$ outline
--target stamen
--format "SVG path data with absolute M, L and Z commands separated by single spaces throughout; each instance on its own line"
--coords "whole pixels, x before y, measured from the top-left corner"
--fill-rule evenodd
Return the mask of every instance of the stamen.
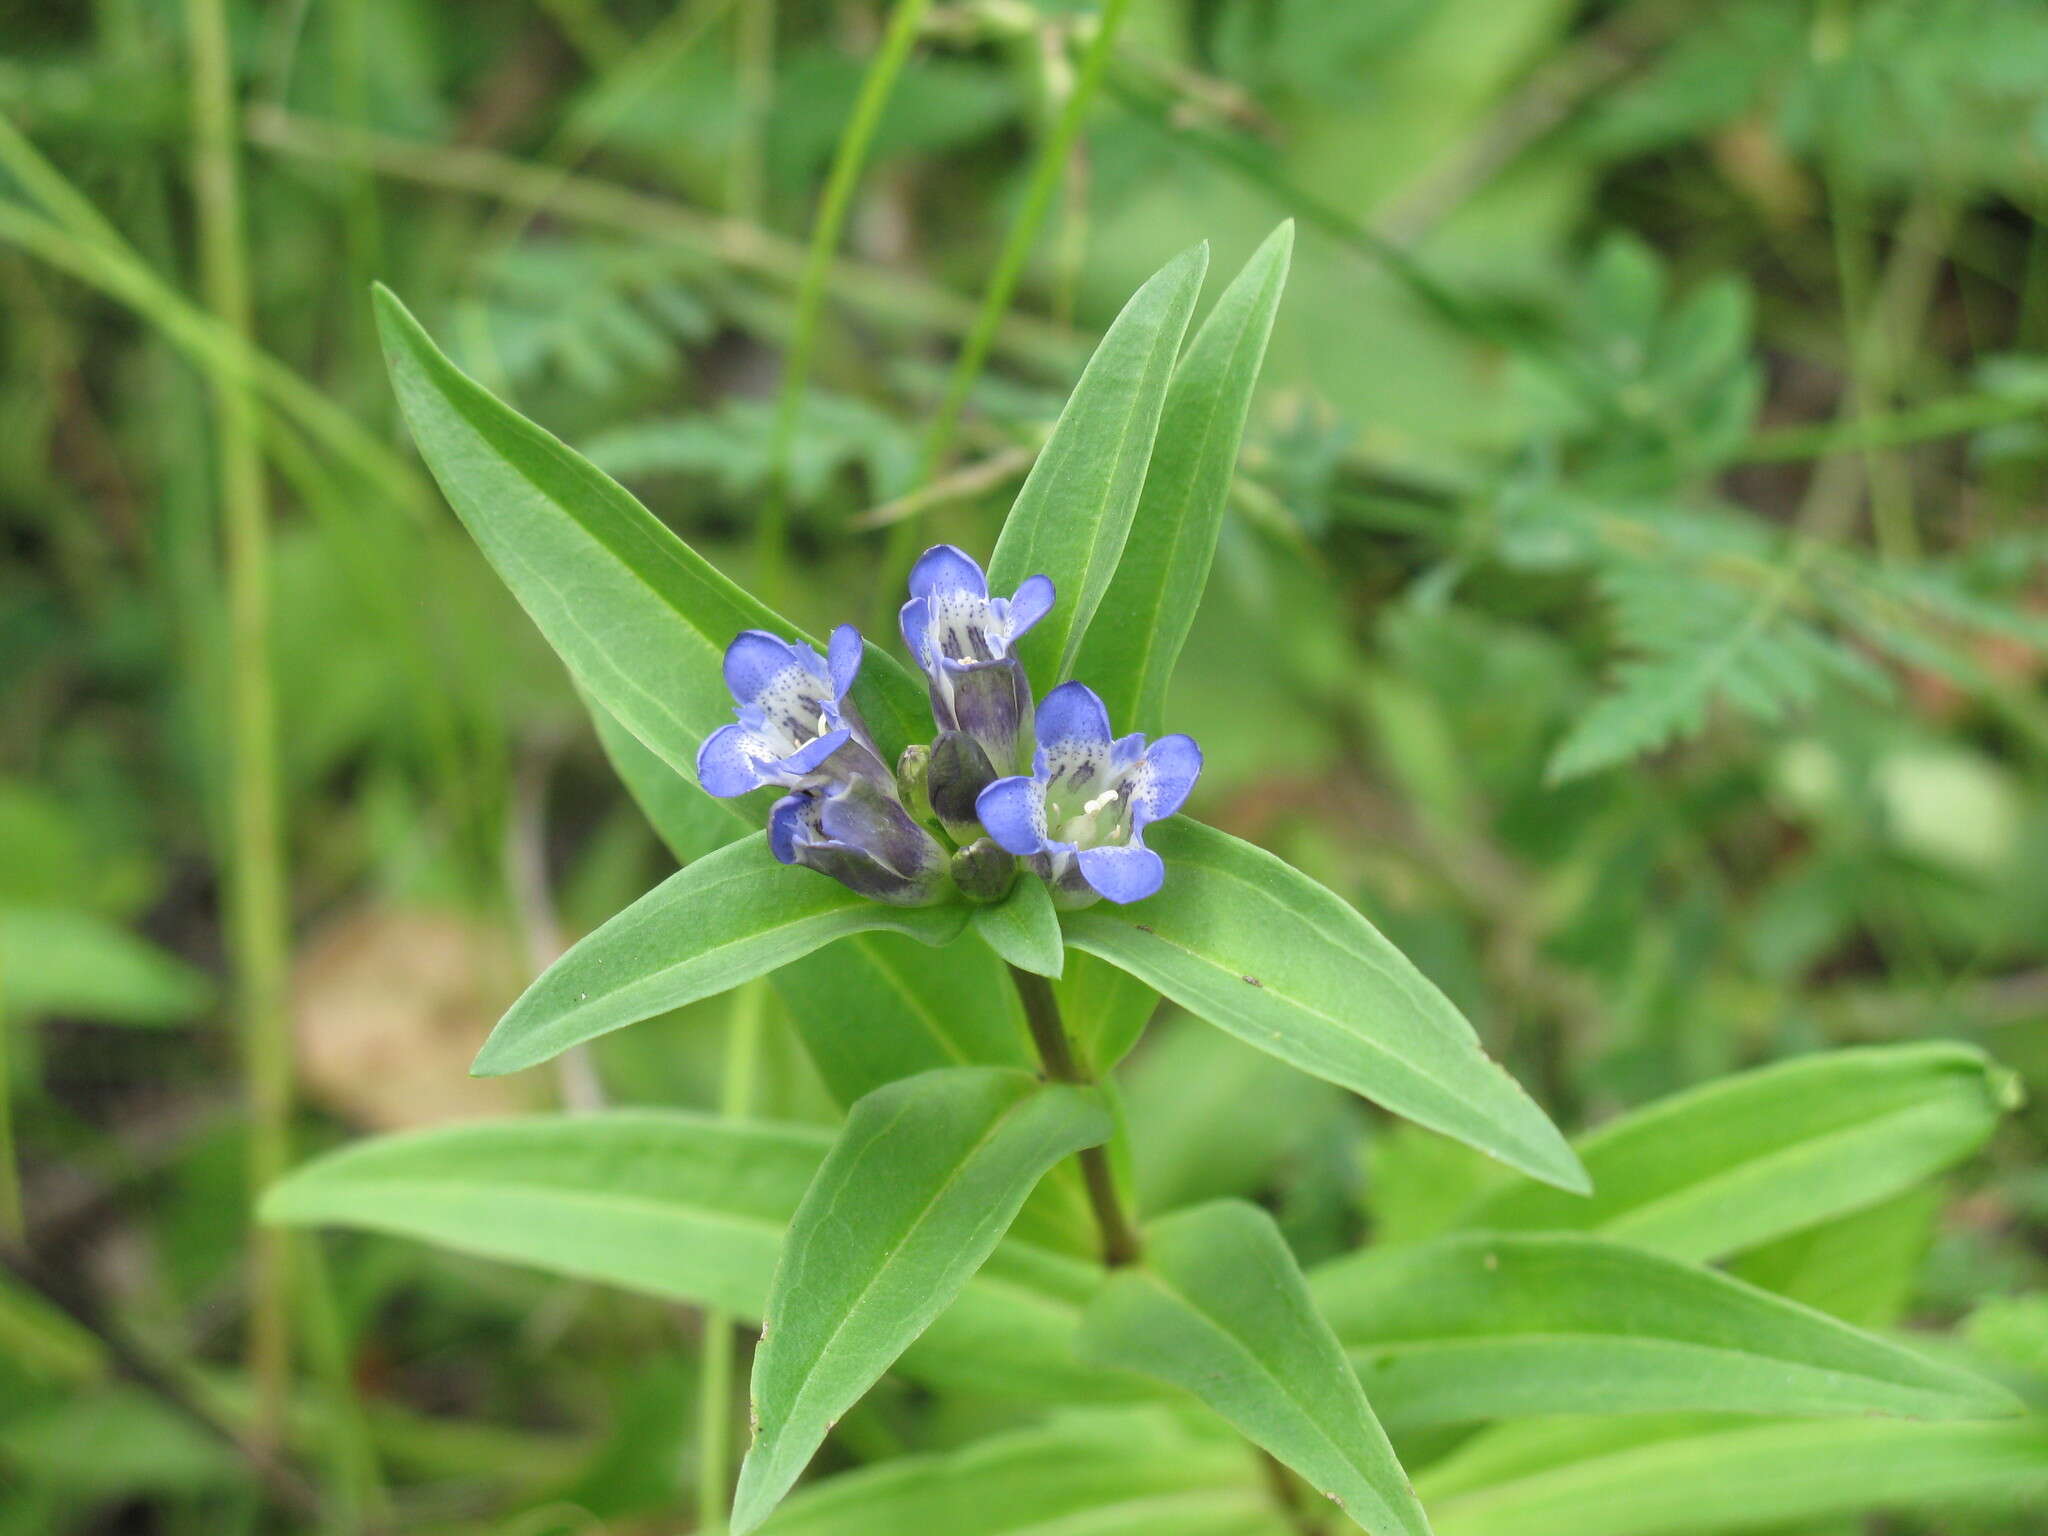
M 1085 815 L 1093 815 L 1116 800 L 1118 796 L 1117 790 L 1113 787 L 1086 802 L 1083 809 Z

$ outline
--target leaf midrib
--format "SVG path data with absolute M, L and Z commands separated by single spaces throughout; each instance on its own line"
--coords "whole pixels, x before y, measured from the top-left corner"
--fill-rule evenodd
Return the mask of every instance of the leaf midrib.
M 1588 1230 L 1627 1241 L 1626 1233 L 1689 1203 L 1688 1197 L 1726 1199 L 1725 1190 L 1718 1187 L 1766 1175 L 1775 1168 L 1795 1165 L 1836 1145 L 1879 1134 L 1901 1120 L 1908 1120 L 1945 1107 L 1936 1100 L 1901 1107 L 1885 1115 L 1836 1127 L 1823 1134 L 1780 1146 L 1763 1155 L 1721 1168 L 1714 1176 L 1664 1191 L 1652 1199 L 1616 1212 Z M 1723 1250 L 1716 1248 L 1698 1256 L 1691 1251 L 1659 1248 L 1651 1250 L 1705 1262 Z M 1769 1240 L 1768 1236 L 1740 1245 L 1746 1247 Z
M 1162 578 L 1147 595 L 1142 632 L 1155 637 L 1160 634 L 1159 623 L 1168 584 L 1188 535 L 1187 494 L 1182 495 L 1182 515 L 1173 524 L 1161 566 Z M 1156 724 L 1146 703 L 1151 690 L 1151 679 L 1158 666 L 1162 648 L 1155 643 L 1140 649 L 1131 697 L 1138 717 L 1132 728 L 1156 729 Z M 1251 304 L 1240 317 L 1221 378 L 1228 378 L 1240 363 L 1272 280 L 1270 272 Z M 1197 467 L 1186 480 L 1190 493 L 1199 479 L 1199 468 L 1213 436 L 1226 391 L 1220 383 L 1211 391 L 1189 463 Z M 1167 425 L 1166 411 L 1162 407 L 1161 430 Z M 1170 380 L 1167 392 L 1170 404 L 1172 385 Z M 1228 494 L 1227 476 L 1224 494 Z
M 1374 1480 L 1323 1424 L 1318 1414 L 1291 1389 L 1285 1380 L 1268 1367 L 1253 1348 L 1217 1316 L 1199 1305 L 1157 1269 L 1148 1267 L 1144 1275 L 1163 1292 L 1183 1305 L 1190 1315 L 1202 1321 L 1244 1359 L 1250 1361 L 1259 1375 L 1263 1377 L 1309 1426 L 1325 1448 L 1362 1480 L 1383 1506 L 1389 1502 L 1372 1485 Z M 1371 1410 L 1340 1346 L 1339 1355 L 1345 1362 L 1345 1371 L 1365 1408 L 1367 1423 L 1372 1421 Z
M 762 1229 L 779 1235 L 787 1229 L 789 1217 L 778 1218 L 614 1191 L 578 1190 L 550 1184 L 446 1178 L 375 1177 L 338 1181 L 333 1193 L 348 1194 L 352 1189 L 395 1188 L 406 1193 L 451 1198 L 479 1196 L 525 1198 L 544 1197 L 549 1204 L 586 1212 L 627 1213 L 640 1220 L 651 1216 L 673 1222 L 711 1222 Z M 376 1212 L 352 1211 L 343 1217 L 318 1208 L 308 1211 L 294 1209 L 288 1200 L 275 1219 L 287 1222 L 342 1220 L 352 1222 L 376 1220 Z M 308 1197 L 331 1193 L 310 1184 Z
M 1098 570 L 1103 566 L 1103 542 L 1099 537 L 1090 539 L 1074 614 L 1063 639 L 1062 652 L 1054 673 L 1055 684 L 1068 677 L 1109 582 L 1106 576 L 1095 591 L 1085 614 L 1079 611 L 1081 602 L 1087 601 Z M 1112 462 L 1114 467 L 1095 506 L 1094 520 L 1099 532 L 1107 508 L 1126 498 L 1118 487 L 1133 476 L 1128 463 L 1132 428 L 1144 407 L 1136 401 L 1118 423 Z M 1164 325 L 1146 352 L 1139 382 L 1141 395 L 1149 390 L 1164 331 Z M 1141 471 L 1129 493 L 1133 517 L 1145 478 Z M 1109 561 L 1109 571 L 1113 575 L 1114 561 Z M 1126 542 L 1130 524 L 1125 525 Z
M 1199 857 L 1195 862 L 1213 874 L 1230 879 L 1267 902 L 1309 923 L 1315 932 L 1387 982 L 1419 1015 L 1441 1017 L 1445 1008 L 1432 1005 L 1433 988 L 1419 972 L 1403 970 L 1383 956 L 1358 947 L 1357 934 L 1346 934 L 1347 921 L 1365 923 L 1365 919 L 1334 893 L 1319 888 L 1303 894 L 1309 899 L 1297 902 L 1226 863 Z M 1467 1028 L 1451 1032 L 1462 1039 L 1476 1039 Z M 1330 902 L 1342 910 L 1318 911 Z M 1441 994 L 1435 994 L 1434 1003 L 1442 1005 Z
M 1293 993 L 1262 985 L 1259 990 L 1267 996 L 1331 1025 L 1347 1038 L 1388 1061 L 1409 1071 L 1455 1101 L 1463 1102 L 1460 1094 L 1421 1065 L 1397 1053 L 1338 1017 L 1310 1004 Z M 1216 973 L 1237 978 L 1239 986 L 1244 985 L 1242 976 L 1231 968 L 1156 930 L 1150 937 Z M 1076 946 L 1099 953 L 1099 940 L 1092 946 L 1085 932 L 1074 940 Z M 1273 1038 L 1284 1041 L 1288 1036 L 1276 1033 Z M 1115 962 L 1115 956 L 1102 954 L 1102 958 Z
M 853 920 L 845 933 L 854 934 L 886 925 L 867 918 L 860 907 L 846 906 L 801 915 L 700 949 L 686 958 L 623 981 L 581 1007 L 554 1016 L 550 1024 L 536 1025 L 528 1038 L 547 1038 L 596 1011 L 628 989 L 657 983 L 697 967 L 735 947 L 767 942 L 789 931 L 807 925 L 830 925 L 849 919 Z
M 1944 1075 L 1969 1076 L 1981 1082 L 1983 1071 L 1981 1055 L 1950 1042 L 1920 1042 L 1897 1045 L 1851 1047 L 1843 1051 L 1795 1056 L 1760 1068 L 1740 1079 L 1720 1079 L 1670 1095 L 1583 1136 L 1580 1147 L 1584 1156 L 1597 1157 L 1617 1147 L 1627 1152 L 1635 1141 L 1652 1142 L 1662 1139 L 1669 1123 L 1737 1097 L 1744 1087 L 1754 1087 L 1759 1080 L 1770 1079 L 1772 1087 L 1800 1074 L 1824 1079 L 1830 1069 L 1858 1068 L 1860 1078 L 1885 1080 L 1903 1073 L 1908 1066 L 1921 1070 L 1938 1065 Z
M 863 1306 L 949 1192 L 962 1179 L 975 1158 L 985 1151 L 1006 1124 L 1022 1109 L 1038 1101 L 1044 1089 L 1038 1089 L 1013 1101 L 997 1116 L 957 1162 L 897 1236 L 885 1256 L 841 1312 L 823 1343 L 804 1358 L 803 1384 L 779 1422 L 775 1438 L 778 1461 L 782 1436 L 812 1395 L 818 1363 L 828 1357 L 852 1319 Z M 915 1105 L 907 1101 L 890 1120 L 871 1136 L 868 1146 L 872 1149 Z M 829 1217 L 843 1195 L 854 1186 L 849 1177 L 835 1194 L 832 1205 L 822 1215 Z
M 1619 1345 L 1690 1355 L 1704 1355 L 1753 1363 L 1776 1370 L 1795 1369 L 1845 1384 L 1872 1383 L 1898 1391 L 1961 1402 L 1972 1400 L 1965 1392 L 1895 1377 L 1882 1376 L 1842 1366 L 1817 1364 L 1788 1355 L 1762 1354 L 1749 1350 L 1658 1335 L 1605 1333 L 1589 1330 L 1530 1330 L 1511 1333 L 1453 1336 L 1381 1342 L 1340 1338 L 1347 1357 L 1434 1354 L 1506 1344 L 1534 1343 L 1566 1347 L 1592 1344 Z M 1885 1417 L 1896 1414 L 1897 1410 L 1867 1410 Z M 1790 1413 L 1794 1410 L 1769 1410 Z

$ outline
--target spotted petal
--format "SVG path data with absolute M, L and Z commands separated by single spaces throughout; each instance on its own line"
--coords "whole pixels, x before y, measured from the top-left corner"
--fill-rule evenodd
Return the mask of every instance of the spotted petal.
M 700 785 L 710 796 L 730 798 L 746 794 L 766 782 L 758 765 L 761 755 L 758 738 L 739 724 L 730 724 L 721 728 L 705 739 L 699 750 L 696 766 Z
M 1044 785 L 1033 777 L 1014 776 L 998 779 L 981 792 L 976 803 L 976 811 L 983 828 L 1005 850 L 1022 858 L 1036 854 L 1046 845 L 1046 818 Z
M 1176 813 L 1188 798 L 1203 767 L 1203 755 L 1194 740 L 1185 734 L 1173 734 L 1154 742 L 1129 772 L 1131 820 L 1135 830 Z
M 1052 690 L 1040 704 L 1036 714 L 1037 744 L 1035 776 L 1050 785 L 1072 792 L 1092 793 L 1107 781 L 1113 741 L 1106 707 L 1094 691 L 1078 681 L 1069 681 Z
M 980 565 L 956 546 L 940 544 L 926 550 L 913 567 L 907 581 L 912 598 L 959 594 L 986 600 L 988 591 L 985 575 Z
M 763 630 L 744 630 L 729 645 L 724 658 L 724 678 L 734 698 L 740 705 L 757 704 L 766 707 L 766 698 L 800 690 L 814 695 L 823 691 L 815 685 L 828 682 L 825 669 L 809 646 L 794 644 Z

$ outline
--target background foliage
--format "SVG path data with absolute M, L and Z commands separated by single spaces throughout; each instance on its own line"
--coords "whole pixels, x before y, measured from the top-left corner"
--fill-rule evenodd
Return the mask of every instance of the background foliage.
M 1955 1039 L 1985 1048 L 2033 1094 L 1994 1131 L 1979 1102 L 1931 1102 L 1920 1162 L 1841 1159 L 1865 1179 L 1820 1223 L 1758 1198 L 1844 1176 L 1810 1148 L 1660 1228 L 1654 1202 L 1523 1211 L 1476 1159 L 1216 1034 L 1164 1018 L 1120 1075 L 1148 1214 L 1227 1194 L 1257 1199 L 1304 1262 L 1439 1231 L 1474 1197 L 1493 1223 L 1617 1232 L 1869 1326 L 1938 1329 L 1949 1356 L 2048 1401 L 2042 1086 L 2048 1075 L 2048 586 L 2048 17 L 2027 0 L 1199 1 L 896 6 L 905 63 L 875 113 L 860 107 L 893 14 L 875 3 L 407 0 L 247 5 L 101 0 L 0 11 L 0 410 L 0 1018 L 23 1211 L 0 1301 L 0 1532 L 309 1529 L 556 1533 L 686 1527 L 699 1466 L 719 1461 L 693 1408 L 720 1356 L 700 1312 L 370 1233 L 249 1246 L 249 1191 L 278 1129 L 282 1031 L 293 1059 L 289 1152 L 538 1103 L 727 1106 L 828 1126 L 848 1085 L 801 1050 L 771 994 L 747 990 L 602 1039 L 550 1076 L 467 1080 L 481 1032 L 538 969 L 673 863 L 616 782 L 567 680 L 439 501 L 400 438 L 366 299 L 373 278 L 395 287 L 469 372 L 627 482 L 694 545 L 815 631 L 853 610 L 885 636 L 906 555 L 942 536 L 983 554 L 1095 337 L 1146 274 L 1201 238 L 1227 274 L 1286 216 L 1299 241 L 1214 574 L 1163 716 L 1208 750 L 1198 814 L 1283 854 L 1350 898 L 1445 988 L 1563 1125 L 1585 1127 L 1732 1071 L 1835 1046 Z M 2025 1531 L 2047 1458 L 2038 1426 L 1553 1417 L 1472 1433 L 1421 1384 L 1391 1426 L 1440 1531 Z M 971 1507 L 1080 1487 L 1102 1465 L 1145 1465 L 1163 1529 L 1253 1529 L 1234 1456 L 1140 1413 L 1075 1420 L 943 1389 L 943 1361 L 878 1389 L 832 1436 L 825 1470 L 974 1446 L 932 1476 Z M 253 355 L 212 249 L 223 144 L 232 150 Z M 295 1346 L 286 1402 L 245 1366 L 244 1318 L 272 1307 Z M 287 879 L 267 897 L 233 850 L 273 785 Z M 266 671 L 277 695 L 275 772 L 229 727 Z M 221 540 L 255 512 L 270 603 L 252 612 Z M 247 988 L 265 923 L 291 943 L 277 1009 Z M 748 1009 L 761 1032 L 752 1083 L 734 1083 L 720 1045 Z M 1347 1348 L 1403 1379 L 1397 1341 L 1338 1323 Z M 845 218 L 829 264 L 806 255 L 835 180 Z M 215 14 L 235 120 L 204 68 Z M 1623 1135 L 1593 1169 L 1605 1192 L 1634 1163 Z

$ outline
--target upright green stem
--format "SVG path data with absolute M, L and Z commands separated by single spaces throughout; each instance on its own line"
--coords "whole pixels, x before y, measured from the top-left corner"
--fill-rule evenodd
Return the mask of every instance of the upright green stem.
M 276 757 L 274 693 L 271 670 L 268 512 L 254 405 L 244 372 L 222 367 L 212 375 L 232 650 L 231 733 L 232 814 L 229 901 L 248 1108 L 248 1172 L 252 1198 L 282 1175 L 288 1163 L 292 1073 L 285 995 L 288 923 Z M 201 277 L 207 305 L 230 332 L 246 344 L 251 332 L 229 43 L 223 0 L 187 0 L 195 193 Z M 248 1354 L 258 1396 L 253 1436 L 259 1453 L 272 1452 L 282 1443 L 289 1371 L 288 1252 L 281 1233 L 258 1225 L 250 1237 Z
M 1041 976 L 1010 965 L 1009 970 L 1025 1011 L 1028 1027 L 1048 1076 L 1058 1082 L 1086 1085 L 1094 1080 L 1075 1058 L 1051 983 Z M 1100 1146 L 1083 1150 L 1079 1155 L 1086 1190 L 1099 1231 L 1104 1261 L 1111 1268 L 1136 1263 L 1142 1248 L 1137 1231 L 1123 1210 L 1106 1154 Z
M 820 204 L 798 290 L 796 312 L 781 388 L 770 456 L 770 486 L 756 534 L 756 589 L 772 606 L 781 599 L 787 521 L 786 472 L 800 413 L 828 277 L 841 233 L 872 140 L 896 81 L 915 41 L 929 0 L 896 0 L 883 42 L 865 77 L 846 131 L 839 141 Z
M 707 1533 L 725 1530 L 731 1493 L 732 1391 L 736 1345 L 736 1318 L 725 1309 L 712 1308 L 705 1313 L 698 1405 L 697 1530 Z M 757 981 L 744 986 L 736 996 L 728 1028 L 719 1107 L 724 1118 L 745 1117 L 751 1110 L 760 1051 L 760 1037 L 766 1003 L 765 983 Z
M 348 1336 L 318 1234 L 297 1233 L 293 1235 L 295 1288 L 302 1311 L 302 1327 L 310 1362 L 321 1383 L 330 1416 L 321 1449 L 330 1472 L 323 1489 L 325 1524 L 337 1536 L 358 1536 L 387 1529 L 391 1522 L 390 1500 L 384 1486 L 378 1451 L 352 1377 Z
M 6 998 L 4 968 L 0 968 L 0 1241 L 22 1244 L 25 1240 L 24 1206 L 13 1126 L 12 1097 L 13 1093 L 11 1023 Z
M 950 449 L 960 410 L 979 376 L 1056 193 L 1068 173 L 1072 152 L 1113 53 L 1115 40 L 1128 8 L 1128 0 L 1106 0 L 1096 23 L 1095 33 L 1048 137 L 1039 148 L 1022 206 L 1001 250 L 973 326 L 965 340 L 924 443 L 920 484 L 930 480 L 939 472 Z M 884 566 L 885 579 L 906 565 L 917 540 L 917 519 L 909 518 L 892 528 Z

